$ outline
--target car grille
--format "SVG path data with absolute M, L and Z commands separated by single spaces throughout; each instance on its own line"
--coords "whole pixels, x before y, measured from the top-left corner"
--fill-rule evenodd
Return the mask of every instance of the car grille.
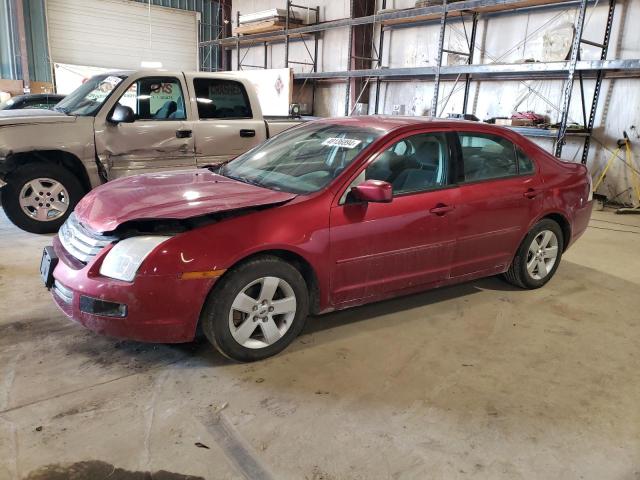
M 60 229 L 58 234 L 61 244 L 68 253 L 80 261 L 86 264 L 92 259 L 106 246 L 116 240 L 116 237 L 103 235 L 99 234 L 88 229 L 81 224 L 77 219 L 73 212 Z
M 72 291 L 56 280 L 53 285 L 53 289 L 55 293 L 63 302 L 67 304 L 71 304 L 73 300 L 73 291 Z

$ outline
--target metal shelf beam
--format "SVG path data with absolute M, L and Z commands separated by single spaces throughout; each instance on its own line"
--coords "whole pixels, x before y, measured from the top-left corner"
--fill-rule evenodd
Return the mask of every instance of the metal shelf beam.
M 329 21 L 307 26 L 288 29 L 288 35 L 296 35 L 323 31 L 338 28 L 378 23 L 386 23 L 405 20 L 419 22 L 431 18 L 439 20 L 443 9 L 441 5 L 407 9 L 354 18 L 348 18 Z M 448 4 L 444 10 L 448 13 L 463 13 L 484 12 L 488 14 L 510 10 L 552 7 L 560 5 L 571 6 L 578 5 L 580 0 L 469 0 Z M 260 41 L 264 41 L 271 37 L 283 36 L 284 31 L 279 31 L 249 35 L 244 35 L 240 38 L 249 41 L 254 37 Z M 229 44 L 229 38 L 222 40 L 213 40 L 201 42 L 199 46 Z
M 548 79 L 553 78 L 566 79 L 570 65 L 569 61 L 561 62 L 537 62 L 517 64 L 470 64 L 440 67 L 440 78 L 454 79 L 459 75 L 473 75 L 473 80 L 486 79 L 534 79 L 541 78 Z M 391 80 L 414 79 L 418 78 L 427 79 L 435 78 L 437 68 L 432 67 L 389 68 L 326 72 L 294 73 L 294 79 L 298 80 L 311 79 L 343 79 L 357 77 L 367 77 Z M 576 62 L 575 70 L 582 72 L 585 76 L 596 75 L 598 71 L 602 71 L 606 74 L 618 76 L 636 77 L 640 75 L 640 59 L 615 59 L 611 60 L 580 60 Z

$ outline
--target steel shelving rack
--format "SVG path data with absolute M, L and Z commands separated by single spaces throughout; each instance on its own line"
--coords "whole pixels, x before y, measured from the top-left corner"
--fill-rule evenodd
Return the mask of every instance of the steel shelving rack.
M 602 41 L 582 38 L 586 11 L 593 0 L 467 0 L 450 3 L 444 0 L 441 5 L 382 12 L 366 16 L 319 22 L 317 13 L 315 24 L 289 28 L 288 20 L 285 30 L 202 42 L 201 45 L 216 45 L 237 50 L 238 65 L 241 66 L 239 51 L 242 46 L 260 41 L 265 44 L 285 41 L 285 64 L 289 67 L 289 44 L 291 39 L 312 36 L 315 45 L 311 72 L 294 73 L 294 79 L 312 82 L 315 97 L 315 82 L 321 80 L 349 80 L 353 78 L 367 78 L 375 80 L 374 113 L 379 112 L 381 82 L 399 80 L 432 80 L 434 84 L 431 113 L 436 116 L 441 81 L 464 77 L 463 113 L 467 113 L 469 93 L 471 82 L 485 79 L 510 80 L 564 79 L 558 129 L 548 130 L 522 127 L 513 129 L 526 135 L 554 139 L 554 154 L 559 157 L 569 135 L 584 139 L 581 162 L 586 164 L 603 78 L 640 76 L 640 59 L 606 59 L 617 0 L 607 0 L 608 14 Z M 558 62 L 504 63 L 473 64 L 476 43 L 475 35 L 479 18 L 506 12 L 520 12 L 577 6 L 574 37 L 568 60 Z M 318 36 L 324 31 L 337 28 L 351 28 L 358 25 L 371 25 L 373 29 L 379 28 L 377 56 L 371 60 L 372 69 L 351 69 L 351 60 L 345 71 L 317 72 Z M 382 64 L 385 31 L 395 28 L 405 28 L 435 22 L 440 24 L 437 60 L 434 66 L 402 68 L 385 68 Z M 445 32 L 451 21 L 471 19 L 471 33 L 467 43 L 468 51 L 454 51 L 444 48 Z M 584 129 L 579 131 L 569 129 L 569 111 L 576 78 L 579 86 Z M 601 49 L 600 60 L 584 60 L 580 58 L 580 47 L 583 43 Z M 467 58 L 466 64 L 458 65 L 441 65 L 444 52 L 456 54 Z M 594 81 L 593 94 L 588 102 L 584 86 L 585 80 Z M 345 113 L 349 115 L 350 93 L 346 88 Z M 294 5 L 287 0 L 287 13 Z

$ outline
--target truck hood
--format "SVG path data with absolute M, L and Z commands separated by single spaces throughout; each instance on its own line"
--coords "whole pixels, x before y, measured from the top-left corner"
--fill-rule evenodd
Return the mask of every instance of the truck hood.
M 222 212 L 286 202 L 294 198 L 295 194 L 271 190 L 227 178 L 204 170 L 136 175 L 110 182 L 95 189 L 85 196 L 76 207 L 75 212 L 79 221 L 96 232 L 107 232 L 115 230 L 119 225 L 132 220 L 167 219 L 184 219 Z
M 24 124 L 61 123 L 71 123 L 75 122 L 76 118 L 75 116 L 67 115 L 61 112 L 43 109 L 18 109 L 14 110 L 0 110 L 0 127 L 4 126 Z

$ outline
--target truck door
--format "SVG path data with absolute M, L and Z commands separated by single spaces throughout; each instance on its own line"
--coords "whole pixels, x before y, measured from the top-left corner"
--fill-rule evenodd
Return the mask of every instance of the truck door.
M 193 128 L 188 120 L 187 90 L 183 79 L 178 76 L 169 75 L 165 76 L 148 76 L 134 80 L 118 100 L 116 104 L 133 109 L 133 122 L 116 124 L 109 120 L 110 114 L 96 118 L 95 129 L 95 139 L 98 158 L 107 169 L 109 180 L 134 174 L 195 167 L 195 152 Z
M 198 166 L 219 163 L 232 158 L 249 150 L 266 139 L 266 127 L 257 100 L 253 106 L 247 91 L 242 82 L 228 79 L 200 77 L 196 75 L 192 78 L 196 104 L 194 108 L 199 120 L 194 122 L 196 162 Z

